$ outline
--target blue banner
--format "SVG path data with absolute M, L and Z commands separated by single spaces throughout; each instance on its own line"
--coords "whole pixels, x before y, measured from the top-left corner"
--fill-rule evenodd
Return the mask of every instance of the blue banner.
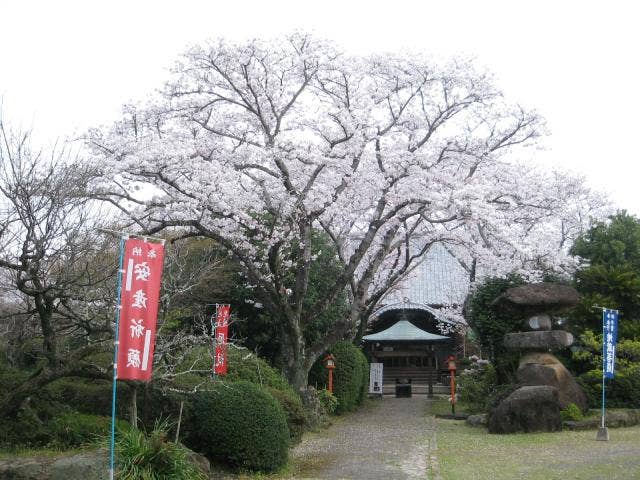
M 617 338 L 618 322 L 618 311 L 614 310 L 603 309 L 603 372 L 605 378 L 613 378 L 615 370 L 615 356 Z

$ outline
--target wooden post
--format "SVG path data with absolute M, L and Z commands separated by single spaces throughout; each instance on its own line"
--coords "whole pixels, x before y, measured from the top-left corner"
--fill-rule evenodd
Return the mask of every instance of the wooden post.
M 456 403 L 455 394 L 455 379 L 456 363 L 456 359 L 454 355 L 450 355 L 447 361 L 448 365 L 448 369 L 450 373 L 451 391 L 451 403 L 452 415 L 455 415 L 455 401 Z
M 333 369 L 329 369 L 329 378 L 328 389 L 330 393 L 333 393 Z
M 455 415 L 455 370 L 451 370 L 450 372 L 451 374 L 450 379 L 451 377 L 451 405 L 452 415 Z
M 130 407 L 130 422 L 133 427 L 137 428 L 138 413 L 137 408 L 137 384 L 133 382 L 130 384 L 132 392 Z
M 175 438 L 175 442 L 173 443 L 178 443 L 182 417 L 184 401 L 181 401 L 179 415 L 177 425 Z

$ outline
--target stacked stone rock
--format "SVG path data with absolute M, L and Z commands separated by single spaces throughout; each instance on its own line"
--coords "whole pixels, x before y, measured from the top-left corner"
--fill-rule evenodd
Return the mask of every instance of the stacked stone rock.
M 504 433 L 540 431 L 554 431 L 563 428 L 559 410 L 573 403 L 585 412 L 587 405 L 586 396 L 571 374 L 551 352 L 568 347 L 573 343 L 573 335 L 563 330 L 553 329 L 552 316 L 575 306 L 580 298 L 576 290 L 570 287 L 548 283 L 539 283 L 510 288 L 493 303 L 494 308 L 506 310 L 523 319 L 521 331 L 507 334 L 504 338 L 504 345 L 509 350 L 522 352 L 517 373 L 519 387 L 498 405 L 491 413 L 488 424 L 490 433 Z

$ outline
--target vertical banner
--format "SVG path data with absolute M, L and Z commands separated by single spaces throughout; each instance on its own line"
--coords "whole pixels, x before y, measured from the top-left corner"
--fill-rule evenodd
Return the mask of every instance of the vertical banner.
M 214 368 L 214 373 L 217 375 L 226 375 L 227 371 L 228 326 L 229 325 L 230 309 L 230 305 L 217 305 L 216 310 L 215 333 L 215 345 Z
M 117 378 L 123 380 L 132 380 L 147 381 L 151 379 L 160 288 L 164 255 L 164 245 L 160 243 L 152 243 L 138 238 L 129 238 L 125 243 L 122 271 L 120 314 L 120 324 L 118 338 Z
M 370 363 L 370 375 L 369 394 L 378 394 L 382 395 L 383 391 L 382 389 L 383 383 L 383 363 Z
M 604 377 L 609 379 L 614 377 L 615 373 L 615 364 L 618 323 L 618 311 L 615 310 L 603 309 L 603 369 Z

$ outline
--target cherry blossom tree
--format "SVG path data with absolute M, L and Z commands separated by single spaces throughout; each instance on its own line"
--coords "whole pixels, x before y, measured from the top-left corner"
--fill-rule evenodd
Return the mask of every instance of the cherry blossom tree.
M 430 246 L 440 241 L 449 244 L 473 272 L 479 265 L 505 269 L 570 268 L 562 248 L 591 213 L 588 209 L 602 207 L 578 180 L 560 176 L 550 183 L 529 167 L 513 163 L 518 151 L 535 143 L 544 132 L 544 123 L 536 113 L 506 101 L 488 75 L 461 58 L 440 64 L 423 55 L 395 55 L 349 56 L 329 43 L 304 35 L 295 34 L 273 41 L 255 40 L 241 45 L 220 41 L 189 49 L 175 67 L 166 87 L 147 104 L 126 107 L 123 118 L 109 129 L 90 131 L 88 142 L 103 174 L 94 184 L 94 195 L 119 207 L 142 230 L 150 234 L 170 228 L 216 240 L 240 262 L 260 304 L 281 322 L 285 376 L 298 388 L 305 387 L 310 366 L 334 342 L 355 332 L 385 293 L 415 265 Z M 320 230 L 333 242 L 341 271 L 328 280 L 332 286 L 309 307 L 304 307 L 313 255 L 311 237 Z M 327 335 L 312 342 L 304 337 L 305 326 L 346 292 L 350 302 L 350 314 L 336 321 Z M 587 196 L 587 200 L 559 197 L 560 191 L 575 183 L 571 196 Z M 565 201 L 578 206 L 579 214 L 564 206 Z

